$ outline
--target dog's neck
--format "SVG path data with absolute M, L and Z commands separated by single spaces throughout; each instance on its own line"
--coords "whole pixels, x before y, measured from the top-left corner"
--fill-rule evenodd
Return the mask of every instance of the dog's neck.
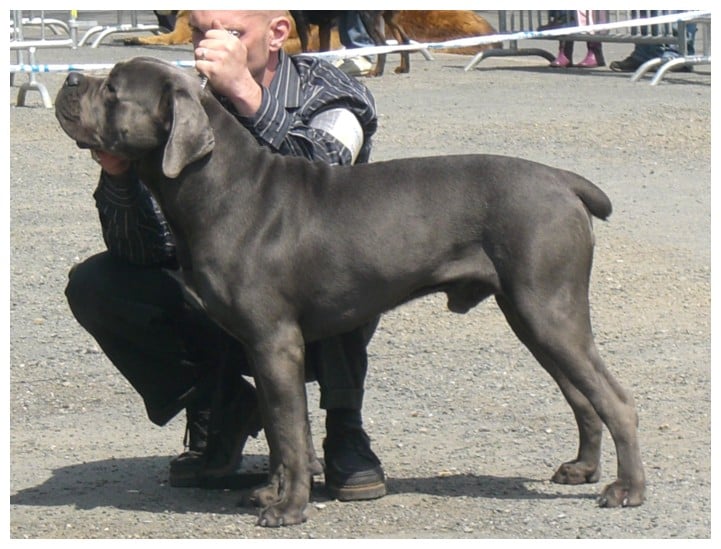
M 232 216 L 249 220 L 267 214 L 267 206 L 262 205 L 271 187 L 278 192 L 292 189 L 292 184 L 284 178 L 282 185 L 273 185 L 279 174 L 288 174 L 286 163 L 305 159 L 289 159 L 260 145 L 250 131 L 241 124 L 210 92 L 203 93 L 201 102 L 208 116 L 215 138 L 214 148 L 211 153 L 185 167 L 178 177 L 172 179 L 165 176 L 162 170 L 163 146 L 136 163 L 138 174 L 155 196 L 179 245 L 179 259 L 183 262 L 181 247 L 194 247 L 199 244 L 187 241 L 187 235 L 208 234 L 191 224 L 217 223 L 218 213 L 226 210 L 227 193 L 232 192 L 236 197 L 242 195 L 242 200 L 233 200 L 236 210 Z M 191 216 L 187 215 L 188 210 L 196 213 Z

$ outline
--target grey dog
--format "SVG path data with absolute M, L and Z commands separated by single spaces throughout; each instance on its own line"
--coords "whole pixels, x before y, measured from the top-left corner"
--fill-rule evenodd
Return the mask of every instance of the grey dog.
M 185 282 L 197 295 L 210 317 L 244 344 L 252 367 L 270 454 L 269 483 L 255 494 L 261 507 L 259 524 L 272 527 L 306 521 L 314 453 L 308 442 L 303 350 L 304 343 L 348 331 L 409 300 L 434 292 L 445 292 L 449 310 L 463 314 L 492 294 L 516 335 L 557 382 L 576 418 L 580 437 L 577 458 L 560 466 L 552 479 L 557 483 L 576 484 L 598 481 L 603 424 L 607 425 L 616 446 L 618 478 L 604 488 L 599 500 L 601 507 L 636 506 L 644 502 L 645 480 L 637 433 L 638 418 L 633 399 L 609 373 L 597 351 L 592 334 L 588 294 L 594 242 L 592 217 L 608 218 L 612 203 L 600 189 L 577 174 L 521 159 L 490 155 L 463 155 L 395 160 L 341 168 L 277 154 L 259 146 L 251 135 L 199 82 L 193 73 L 152 58 L 136 58 L 116 65 L 105 79 L 71 73 L 57 96 L 56 115 L 64 131 L 81 147 L 104 150 L 131 159 L 157 199 L 173 231 Z

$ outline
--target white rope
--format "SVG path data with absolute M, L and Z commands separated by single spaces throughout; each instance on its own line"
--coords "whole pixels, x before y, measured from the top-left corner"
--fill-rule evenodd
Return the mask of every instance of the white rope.
M 314 52 L 306 54 L 325 58 L 346 58 L 404 51 L 415 51 L 427 49 L 448 49 L 489 44 L 505 41 L 511 41 L 536 38 L 549 38 L 571 34 L 591 33 L 615 29 L 658 24 L 659 25 L 702 18 L 711 16 L 711 11 L 690 11 L 687 12 L 601 24 L 571 27 L 565 27 L 541 31 L 521 31 L 513 33 L 504 33 L 457 39 L 441 42 L 434 42 L 403 45 L 375 46 L 368 47 L 336 50 L 327 52 Z
M 50 73 L 54 72 L 109 71 L 115 66 L 115 63 L 98 63 L 94 64 L 22 64 L 10 65 L 10 73 Z M 195 62 L 191 60 L 187 61 L 181 60 L 179 61 L 170 61 L 170 63 L 182 68 L 194 68 Z

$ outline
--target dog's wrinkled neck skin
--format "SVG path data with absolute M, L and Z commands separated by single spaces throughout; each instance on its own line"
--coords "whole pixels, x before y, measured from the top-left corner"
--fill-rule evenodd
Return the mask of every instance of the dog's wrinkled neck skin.
M 158 146 L 134 162 L 139 177 L 157 198 L 179 245 L 178 258 L 185 271 L 193 269 L 187 248 L 194 249 L 204 246 L 191 235 L 207 234 L 201 228 L 210 219 L 215 219 L 228 208 L 227 193 L 231 190 L 245 198 L 234 206 L 238 218 L 249 220 L 267 215 L 274 203 L 269 203 L 262 189 L 269 175 L 288 173 L 287 163 L 312 164 L 305 159 L 284 157 L 261 146 L 247 129 L 207 90 L 199 90 L 191 100 L 204 111 L 201 117 L 197 111 L 193 117 L 205 120 L 207 127 L 202 128 L 176 119 L 170 125 L 186 125 L 190 130 L 190 137 L 205 140 L 212 136 L 213 148 L 184 164 L 177 174 L 170 178 L 165 169 L 169 146 Z M 237 240 L 242 240 L 244 234 L 236 228 L 230 231 Z M 326 169 L 324 164 L 314 163 L 314 169 Z M 293 190 L 292 182 L 288 182 L 288 192 Z M 263 226 L 261 221 L 253 229 Z M 235 160 L 231 163 L 227 162 L 228 157 Z

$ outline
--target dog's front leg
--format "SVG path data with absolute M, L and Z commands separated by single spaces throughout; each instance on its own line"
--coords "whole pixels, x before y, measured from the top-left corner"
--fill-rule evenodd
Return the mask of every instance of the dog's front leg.
M 263 526 L 281 526 L 301 523 L 306 520 L 306 509 L 309 499 L 312 473 L 309 461 L 307 404 L 304 382 L 304 342 L 298 325 L 288 322 L 276 326 L 273 334 L 265 336 L 253 349 L 253 368 L 264 427 L 270 451 L 270 484 L 256 493 L 257 501 L 262 507 L 258 523 Z

